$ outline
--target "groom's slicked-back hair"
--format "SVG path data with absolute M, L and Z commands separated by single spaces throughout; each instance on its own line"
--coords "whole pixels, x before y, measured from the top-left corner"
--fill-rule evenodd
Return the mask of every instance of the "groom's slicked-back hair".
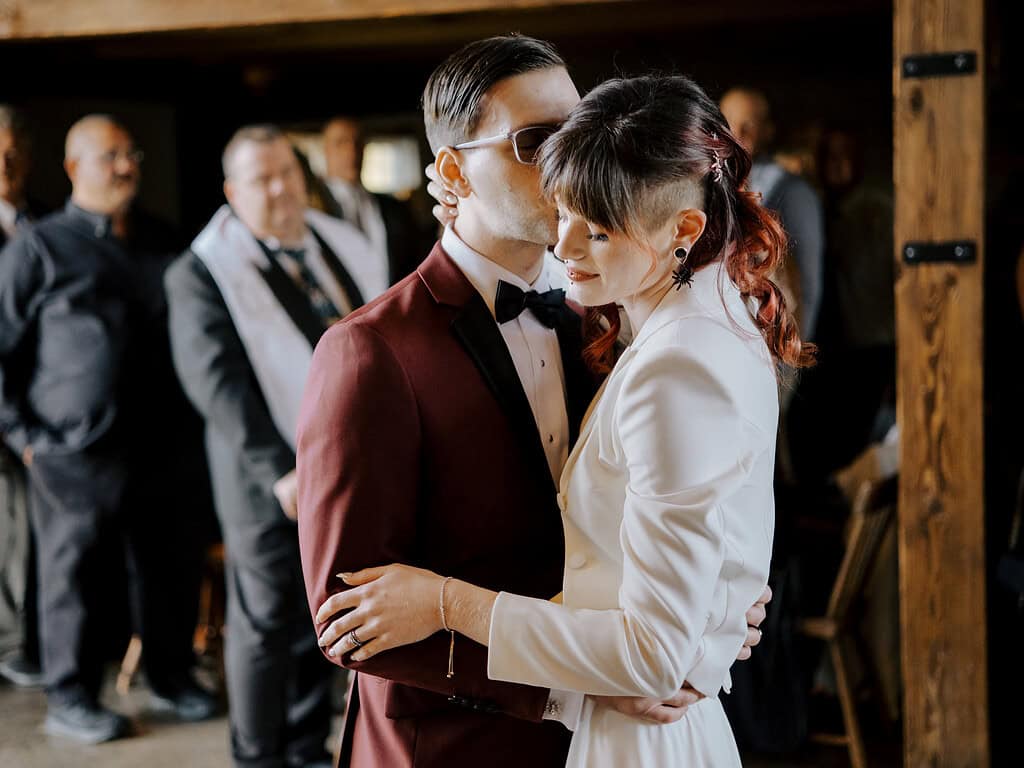
M 441 146 L 450 146 L 469 139 L 479 120 L 483 97 L 495 84 L 510 77 L 553 67 L 565 67 L 565 62 L 550 43 L 529 37 L 512 34 L 488 38 L 470 43 L 447 58 L 431 75 L 424 90 L 422 101 L 426 134 L 431 147 L 436 152 Z

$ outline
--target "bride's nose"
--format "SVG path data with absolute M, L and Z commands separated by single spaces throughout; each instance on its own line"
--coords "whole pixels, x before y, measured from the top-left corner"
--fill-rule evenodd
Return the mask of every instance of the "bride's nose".
M 554 248 L 554 254 L 557 259 L 562 262 L 582 260 L 584 254 L 582 250 L 579 246 L 579 242 L 571 229 L 562 233 Z

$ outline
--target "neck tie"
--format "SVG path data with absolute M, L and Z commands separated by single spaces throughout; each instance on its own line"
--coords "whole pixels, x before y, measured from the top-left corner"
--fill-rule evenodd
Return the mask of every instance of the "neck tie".
M 306 262 L 306 249 L 288 249 L 284 248 L 279 251 L 295 265 L 299 284 L 309 298 L 311 304 L 314 311 L 327 327 L 340 318 L 341 314 L 331 300 L 320 287 L 318 282 Z
M 542 324 L 549 328 L 554 328 L 558 323 L 565 298 L 565 291 L 559 288 L 542 293 L 535 291 L 524 291 L 509 283 L 499 280 L 495 301 L 495 317 L 499 324 L 507 322 L 518 317 L 524 309 L 529 309 Z

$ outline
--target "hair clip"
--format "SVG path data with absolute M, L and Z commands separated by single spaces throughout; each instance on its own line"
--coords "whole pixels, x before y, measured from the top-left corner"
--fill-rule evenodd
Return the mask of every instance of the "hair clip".
M 723 180 L 723 164 L 720 156 L 717 150 L 713 150 L 713 155 L 714 159 L 711 165 L 710 170 L 716 183 L 721 183 Z

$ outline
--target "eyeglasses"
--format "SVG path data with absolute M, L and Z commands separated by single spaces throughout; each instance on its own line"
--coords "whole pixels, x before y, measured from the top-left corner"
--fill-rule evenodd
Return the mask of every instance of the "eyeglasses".
M 123 158 L 136 165 L 141 164 L 144 158 L 144 152 L 140 150 L 124 151 L 111 150 L 98 156 L 99 161 L 104 165 L 113 166 L 119 158 Z
M 503 134 L 462 143 L 451 147 L 456 150 L 460 150 L 499 144 L 505 141 L 511 141 L 517 161 L 524 164 L 533 165 L 537 163 L 539 150 L 544 142 L 558 131 L 558 126 L 529 126 Z

